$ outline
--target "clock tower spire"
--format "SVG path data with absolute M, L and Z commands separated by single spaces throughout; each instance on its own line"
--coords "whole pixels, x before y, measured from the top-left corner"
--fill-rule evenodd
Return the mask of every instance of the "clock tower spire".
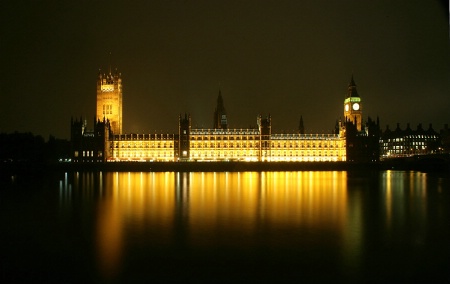
M 348 86 L 348 91 L 345 98 L 344 103 L 344 116 L 345 120 L 353 123 L 356 127 L 359 132 L 362 128 L 362 106 L 361 99 L 357 91 L 356 86 L 354 79 L 352 74 L 351 80 Z

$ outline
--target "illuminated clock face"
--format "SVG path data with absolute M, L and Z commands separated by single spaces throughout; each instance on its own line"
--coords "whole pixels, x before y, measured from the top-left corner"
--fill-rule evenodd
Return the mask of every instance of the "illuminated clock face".
M 345 106 L 345 111 L 348 111 L 349 109 L 349 105 L 347 103 Z
M 354 111 L 355 110 L 359 110 L 360 109 L 360 105 L 358 103 L 354 103 L 352 107 Z

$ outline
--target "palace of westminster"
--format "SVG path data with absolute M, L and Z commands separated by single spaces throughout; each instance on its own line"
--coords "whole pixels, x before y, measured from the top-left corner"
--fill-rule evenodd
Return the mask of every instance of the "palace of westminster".
M 117 71 L 99 74 L 97 80 L 97 96 L 96 117 L 92 131 L 88 129 L 84 119 L 72 119 L 71 128 L 72 162 L 142 161 L 245 161 L 274 162 L 281 161 L 290 162 L 351 161 L 374 162 L 384 158 L 434 153 L 438 151 L 441 141 L 438 133 L 433 130 L 431 126 L 425 131 L 420 124 L 415 131 L 408 126 L 406 130 L 401 130 L 398 125 L 396 130 L 392 131 L 387 128 L 384 132 L 380 130 L 378 118 L 375 122 L 369 118 L 364 122 L 362 114 L 363 106 L 352 75 L 343 103 L 343 121 L 338 121 L 332 134 L 305 134 L 302 117 L 296 133 L 272 133 L 271 116 L 257 115 L 257 128 L 243 129 L 228 129 L 227 114 L 220 90 L 214 114 L 213 129 L 196 129 L 191 127 L 191 118 L 189 114 L 180 115 L 178 133 L 155 134 L 122 133 L 123 108 L 122 77 Z

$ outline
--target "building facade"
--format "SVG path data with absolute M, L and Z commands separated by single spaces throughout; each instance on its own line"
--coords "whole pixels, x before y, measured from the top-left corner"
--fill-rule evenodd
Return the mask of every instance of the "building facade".
M 441 146 L 439 134 L 433 129 L 431 123 L 426 131 L 423 129 L 420 123 L 415 130 L 411 129 L 408 122 L 406 129 L 402 130 L 399 123 L 395 130 L 391 131 L 388 125 L 381 135 L 380 140 L 380 153 L 381 159 L 397 158 L 402 157 L 407 157 L 417 155 L 423 155 L 436 154 L 440 152 L 440 148 Z
M 450 129 L 448 126 L 448 124 L 444 124 L 444 129 L 441 129 L 440 134 L 441 143 L 441 147 L 440 151 L 442 151 L 442 153 L 450 154 Z
M 96 113 L 96 117 L 101 120 L 108 120 L 110 123 L 111 129 L 114 134 L 122 134 L 122 109 L 123 103 L 122 84 L 122 80 L 121 75 L 116 69 L 113 74 L 110 69 L 109 73 L 103 73 L 99 72 L 97 80 L 97 94 Z
M 362 120 L 362 102 L 356 89 L 356 85 L 352 76 L 344 102 L 344 121 L 337 123 L 336 130 L 329 134 L 305 134 L 302 116 L 300 120 L 299 131 L 295 133 L 272 133 L 272 117 L 259 115 L 256 117 L 257 127 L 246 129 L 232 129 L 228 128 L 228 122 L 221 92 L 219 94 L 214 114 L 213 129 L 191 129 L 191 114 L 180 115 L 178 133 L 145 134 L 122 134 L 122 82 L 120 73 L 113 74 L 99 74 L 97 85 L 97 119 L 94 125 L 94 131 L 85 131 L 86 125 L 79 121 L 72 122 L 73 160 L 77 162 L 96 161 L 102 162 L 107 161 L 152 161 L 157 162 L 196 161 L 243 161 L 266 162 L 330 162 L 347 161 L 349 156 L 351 161 L 357 161 L 362 152 L 369 158 L 363 160 L 375 161 L 379 159 L 376 156 L 377 151 L 373 151 L 373 140 L 378 141 L 379 137 L 374 138 L 375 131 L 369 131 L 369 126 L 364 127 Z M 375 148 L 379 149 L 377 143 Z
M 78 119 L 71 119 L 71 143 L 72 161 L 76 163 L 95 163 L 106 162 L 110 154 L 110 142 L 112 133 L 109 121 L 105 120 L 102 121 L 98 120 L 94 120 L 94 126 L 93 130 L 87 129 L 87 121 L 82 118 Z
M 130 134 L 112 135 L 110 151 L 108 161 L 275 161 L 346 161 L 345 137 L 336 134 L 276 134 L 270 133 L 271 124 L 270 117 L 257 116 L 258 128 L 254 129 L 191 129 L 190 123 L 191 119 L 190 115 L 180 116 L 179 134 Z

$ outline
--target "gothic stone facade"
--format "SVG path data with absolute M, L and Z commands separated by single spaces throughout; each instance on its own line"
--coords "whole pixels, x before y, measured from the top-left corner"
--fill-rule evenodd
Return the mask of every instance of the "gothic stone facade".
M 334 134 L 304 134 L 304 130 L 297 133 L 272 133 L 272 119 L 270 115 L 257 117 L 257 128 L 251 129 L 229 129 L 222 96 L 220 91 L 214 116 L 214 128 L 208 129 L 191 129 L 191 116 L 187 114 L 179 116 L 179 133 L 143 134 L 122 134 L 122 80 L 119 72 L 114 74 L 99 74 L 97 85 L 97 119 L 94 124 L 94 131 L 87 131 L 85 123 L 81 121 L 72 121 L 72 157 L 74 162 L 139 161 L 258 161 L 265 162 L 290 161 L 294 162 L 319 161 L 347 161 L 349 156 L 351 161 L 358 161 L 359 157 L 372 161 L 378 161 L 377 152 L 371 148 L 379 149 L 376 129 L 368 132 L 368 127 L 364 127 L 362 120 L 362 102 L 356 89 L 356 85 L 352 77 L 348 87 L 348 91 L 344 99 L 344 121 L 338 123 L 337 130 Z M 303 129 L 303 119 L 300 125 Z

